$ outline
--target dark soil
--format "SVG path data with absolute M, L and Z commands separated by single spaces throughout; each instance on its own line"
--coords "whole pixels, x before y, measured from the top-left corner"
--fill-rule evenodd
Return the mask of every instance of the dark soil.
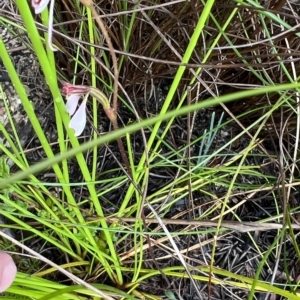
M 160 38 L 145 15 L 141 14 L 132 38 L 130 53 L 153 59 L 153 61 L 134 57 L 126 62 L 120 73 L 121 83 L 136 107 L 140 117 L 144 118 L 155 115 L 160 111 L 177 67 L 167 61 L 181 62 L 167 46 L 155 47 Z M 245 161 L 245 166 L 259 166 L 258 171 L 266 176 L 267 180 L 253 174 L 238 176 L 237 182 L 246 189 L 234 190 L 228 202 L 229 209 L 240 203 L 244 203 L 224 217 L 224 221 L 237 221 L 237 215 L 240 221 L 255 222 L 276 216 L 283 212 L 286 204 L 283 191 L 274 184 L 274 190 L 262 190 L 249 195 L 246 186 L 255 185 L 259 188 L 267 185 L 269 181 L 279 184 L 283 172 L 278 165 L 279 155 L 278 133 L 282 129 L 279 124 L 282 116 L 290 114 L 291 108 L 287 108 L 274 114 L 271 130 L 267 126 L 260 136 L 264 141 L 250 153 Z M 2 27 L 0 32 L 36 112 L 55 153 L 60 150 L 56 148 L 57 138 L 52 99 L 36 58 L 28 46 L 30 42 L 24 34 L 15 35 L 13 27 Z M 275 230 L 247 233 L 229 230 L 218 238 L 214 266 L 253 279 L 262 259 L 261 253 L 266 254 L 279 233 Z M 199 298 L 189 279 L 166 277 L 162 274 L 145 281 L 140 285 L 139 290 L 156 295 L 167 300 L 166 291 L 172 292 L 176 298 L 195 300 L 200 299 L 246 299 L 250 292 L 225 285 L 218 285 L 197 281 L 197 287 L 203 298 Z M 210 68 L 201 74 L 202 80 L 212 87 L 210 91 L 201 85 L 199 93 L 191 96 L 192 102 L 205 100 L 218 90 L 223 94 L 261 84 L 246 67 L 244 60 L 236 57 L 232 49 L 227 49 L 221 54 L 226 58 L 221 64 L 234 64 L 233 68 Z M 190 7 L 186 9 L 179 5 L 174 4 L 169 7 L 155 10 L 151 18 L 164 34 L 181 43 L 176 44 L 176 50 L 182 55 L 188 42 L 184 35 L 183 26 L 189 36 L 202 7 L 195 1 L 190 1 Z M 177 218 L 182 220 L 197 219 L 216 202 L 225 197 L 227 192 L 226 185 L 216 182 L 196 191 L 189 197 L 183 197 L 174 203 L 168 212 L 161 210 L 161 203 L 156 204 L 155 209 L 164 218 Z M 0 81 L 24 148 L 31 164 L 37 163 L 46 157 L 10 81 L 3 65 L 0 60 Z M 282 244 L 283 250 L 279 258 L 271 251 L 259 275 L 259 279 L 278 286 L 290 282 L 295 283 L 299 277 L 300 267 L 296 251 L 290 237 L 285 237 Z M 176 237 L 177 246 L 183 251 L 188 265 L 195 268 L 210 264 L 214 234 L 210 228 L 196 227 L 188 230 L 202 230 L 198 235 Z M 144 267 L 151 269 L 181 266 L 181 262 L 168 249 L 172 249 L 172 245 L 165 240 L 161 247 L 159 237 L 152 235 L 151 239 L 158 242 L 144 253 Z M 123 174 L 118 164 L 122 161 L 117 143 L 111 143 L 98 151 L 99 167 L 96 174 L 98 178 L 111 178 Z M 181 149 L 187 144 L 189 128 L 188 119 L 184 116 L 175 120 L 160 151 L 160 155 L 167 157 L 170 153 L 170 149 Z M 179 171 L 176 166 L 151 168 L 147 196 L 151 196 L 158 190 L 172 182 Z M 191 141 L 195 140 L 210 128 L 213 111 L 217 114 L 215 124 L 220 118 L 224 107 L 212 107 L 195 112 Z M 224 164 L 241 151 L 246 148 L 250 141 L 249 136 L 245 134 L 234 143 L 229 145 L 211 161 L 207 163 L 207 168 Z M 214 153 L 243 130 L 235 122 L 231 121 L 220 129 L 208 152 Z M 62 44 L 66 51 L 57 55 L 58 68 L 62 71 L 61 77 L 67 80 L 73 65 L 69 58 L 73 55 L 73 45 L 56 34 L 53 41 Z M 128 182 L 119 188 L 113 190 L 100 199 L 104 210 L 110 213 L 117 211 L 128 186 Z M 273 103 L 278 99 L 278 95 L 272 95 L 268 100 L 264 97 L 250 99 L 229 105 L 229 109 L 236 117 L 254 106 L 266 106 L 267 100 Z M 262 63 L 258 65 L 252 56 L 252 47 L 244 48 L 244 58 L 253 63 L 256 69 L 270 68 L 275 59 L 270 53 L 270 44 L 261 48 Z M 81 143 L 89 140 L 94 130 L 101 134 L 110 132 L 111 126 L 103 112 L 99 109 L 99 124 L 96 129 L 89 123 L 80 139 Z M 131 136 L 136 164 L 144 151 L 141 133 L 136 133 Z M 120 103 L 119 114 L 119 124 L 124 126 L 136 118 L 124 103 Z M 60 264 L 67 262 L 67 257 L 55 250 L 49 250 L 42 254 Z M 180 162 L 185 168 L 188 163 L 196 165 L 201 143 L 197 143 L 191 149 L 191 159 Z M 81 182 L 83 178 L 75 161 L 70 166 L 70 182 Z M 240 21 L 229 26 L 228 33 L 236 36 L 236 45 L 246 43 L 240 32 L 236 33 Z M 287 145 L 294 144 L 294 124 L 293 119 L 283 137 Z M 226 18 L 233 5 L 222 2 L 221 8 L 215 7 L 215 14 Z M 289 204 L 291 209 L 296 208 L 300 205 L 299 189 L 294 187 Z M 285 36 L 291 43 L 292 55 L 298 58 L 298 43 L 293 32 Z M 240 119 L 246 127 L 263 114 L 262 110 Z M 180 96 L 189 81 L 191 74 L 187 72 L 173 104 L 174 109 Z M 88 197 L 88 192 L 83 187 L 77 187 L 72 191 L 79 201 Z M 56 182 L 51 169 L 38 175 L 43 181 Z M 117 50 L 120 41 L 118 28 L 110 27 L 113 41 Z M 7 113 L 3 104 L 4 99 L 0 98 L 0 118 L 6 127 Z M 276 85 L 288 80 L 274 71 L 269 73 Z M 64 1 L 57 1 L 57 5 L 64 13 L 59 17 L 69 19 L 73 18 L 64 7 Z M 26 240 L 27 245 L 34 247 L 37 252 L 44 242 L 34 239 Z M 170 232 L 184 231 L 186 226 L 179 225 L 166 225 Z M 107 2 L 102 9 L 108 14 L 114 12 L 114 3 Z M 130 249 L 133 245 L 133 241 L 125 241 L 117 246 L 121 249 Z M 209 63 L 216 65 L 220 60 L 220 56 L 215 51 Z M 256 299 L 275 299 L 273 294 L 266 298 L 266 293 L 256 293 Z M 74 23 L 65 23 L 66 32 L 76 32 Z M 217 33 L 212 24 L 206 24 L 212 39 Z M 257 12 L 240 8 L 244 15 L 257 16 Z M 191 64 L 199 63 L 201 52 L 194 54 Z M 151 224 L 144 230 L 155 232 L 157 225 Z M 292 223 L 299 221 L 299 213 L 293 213 Z M 283 37 L 276 40 L 276 47 L 282 47 Z M 122 262 L 124 266 L 132 266 L 131 258 Z M 295 19 L 290 13 L 287 18 L 293 26 Z M 220 213 L 219 208 L 209 218 L 217 217 Z M 100 74 L 107 78 L 105 71 L 98 66 Z M 97 281 L 109 283 L 104 275 Z M 81 75 L 81 79 L 85 77 L 85 84 L 89 84 L 89 77 Z M 224 121 L 230 121 L 229 114 L 225 114 Z M 114 23 L 112 17 L 106 19 L 107 23 Z M 280 12 L 289 14 L 284 6 Z M 17 166 L 12 166 L 12 173 L 18 170 Z M 152 133 L 145 129 L 146 138 Z M 249 30 L 249 34 L 253 36 L 258 33 Z M 152 213 L 145 208 L 146 217 Z M 276 28 L 274 34 L 279 33 L 281 28 Z M 0 135 L 2 144 L 7 141 Z M 244 25 L 250 26 L 250 18 Z M 219 47 L 227 45 L 223 40 Z M 218 83 L 214 86 L 210 83 L 214 80 Z M 193 274 L 202 275 L 196 269 Z M 67 280 L 58 276 L 55 280 Z M 298 12 L 299 7 L 295 5 L 294 10 Z M 132 276 L 127 274 L 129 283 Z M 21 236 L 21 232 L 16 232 L 17 236 Z M 106 187 L 99 185 L 99 190 Z M 215 195 L 214 200 L 208 195 Z M 274 198 L 278 199 L 276 207 Z M 239 161 L 234 164 L 238 168 Z M 233 177 L 229 175 L 227 182 Z M 161 131 L 165 130 L 162 124 Z M 88 164 L 90 159 L 87 153 Z M 297 235 L 298 245 L 300 241 Z M 227 278 L 221 278 L 226 282 Z

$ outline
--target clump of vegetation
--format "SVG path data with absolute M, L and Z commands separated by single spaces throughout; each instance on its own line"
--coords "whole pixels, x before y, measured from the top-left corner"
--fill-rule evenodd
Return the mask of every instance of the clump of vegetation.
M 298 166 L 299 133 L 298 32 L 299 8 L 295 3 L 282 1 L 261 4 L 257 1 L 126 1 L 67 0 L 35 1 L 14 0 L 0 3 L 0 79 L 0 110 L 5 120 L 0 123 L 1 140 L 0 201 L 0 250 L 11 254 L 18 269 L 17 277 L 2 297 L 9 299 L 299 299 L 299 224 Z

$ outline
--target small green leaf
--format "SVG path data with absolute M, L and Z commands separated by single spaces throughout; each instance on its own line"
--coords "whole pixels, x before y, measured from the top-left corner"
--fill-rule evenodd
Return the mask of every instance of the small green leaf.
M 169 298 L 168 299 L 172 300 L 176 300 L 176 298 L 173 292 L 169 290 L 165 291 L 165 295 Z

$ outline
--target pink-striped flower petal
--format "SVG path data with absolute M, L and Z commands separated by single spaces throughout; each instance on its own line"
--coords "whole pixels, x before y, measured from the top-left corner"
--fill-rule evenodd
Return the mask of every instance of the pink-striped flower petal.
M 75 133 L 75 136 L 80 136 L 83 131 L 85 127 L 86 123 L 86 109 L 87 97 L 85 97 L 85 98 L 76 112 L 71 119 L 69 125 L 70 128 L 74 129 Z
M 13 282 L 16 276 L 17 270 L 16 266 L 11 256 L 6 253 L 2 252 L 0 252 L 0 293 L 1 293 L 8 289 Z
M 38 14 L 42 12 L 47 6 L 50 1 L 51 0 L 32 0 L 31 4 L 35 11 L 35 14 Z
M 69 115 L 72 116 L 74 113 L 78 105 L 78 102 L 81 96 L 82 95 L 75 94 L 71 94 L 73 95 L 70 95 L 66 97 L 67 101 L 66 105 L 66 109 Z

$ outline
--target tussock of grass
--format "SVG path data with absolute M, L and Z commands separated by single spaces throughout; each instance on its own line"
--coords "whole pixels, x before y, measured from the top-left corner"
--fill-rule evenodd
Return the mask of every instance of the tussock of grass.
M 112 56 L 106 41 L 90 10 L 78 1 L 55 1 L 53 44 L 59 49 L 54 54 L 47 46 L 48 11 L 33 17 L 29 2 L 16 0 L 9 3 L 0 4 L 0 26 L 7 29 L 39 62 L 43 75 L 37 76 L 29 92 L 24 87 L 24 80 L 6 40 L 0 38 L 0 71 L 5 69 L 20 100 L 32 134 L 24 141 L 11 111 L 5 88 L 1 86 L 1 107 L 5 108 L 10 129 L 0 124 L 0 131 L 5 141 L 0 146 L 0 197 L 1 235 L 0 249 L 13 253 L 19 272 L 15 282 L 4 295 L 7 299 L 99 299 L 267 299 L 276 295 L 278 299 L 299 299 L 299 261 L 298 221 L 299 210 L 298 183 L 299 90 L 298 77 L 298 6 L 289 2 L 262 5 L 257 1 L 180 1 L 166 2 L 94 1 L 95 8 L 106 26 L 118 60 L 119 105 L 118 120 L 121 130 L 113 131 L 109 121 L 95 99 L 90 99 L 88 106 L 88 124 L 82 136 L 77 139 L 68 127 L 69 119 L 60 90 L 62 81 L 98 87 L 108 98 L 113 95 L 115 82 Z M 118 137 L 123 139 L 131 170 L 125 170 L 117 143 Z M 38 110 L 30 92 L 40 85 L 44 88 L 43 101 Z

